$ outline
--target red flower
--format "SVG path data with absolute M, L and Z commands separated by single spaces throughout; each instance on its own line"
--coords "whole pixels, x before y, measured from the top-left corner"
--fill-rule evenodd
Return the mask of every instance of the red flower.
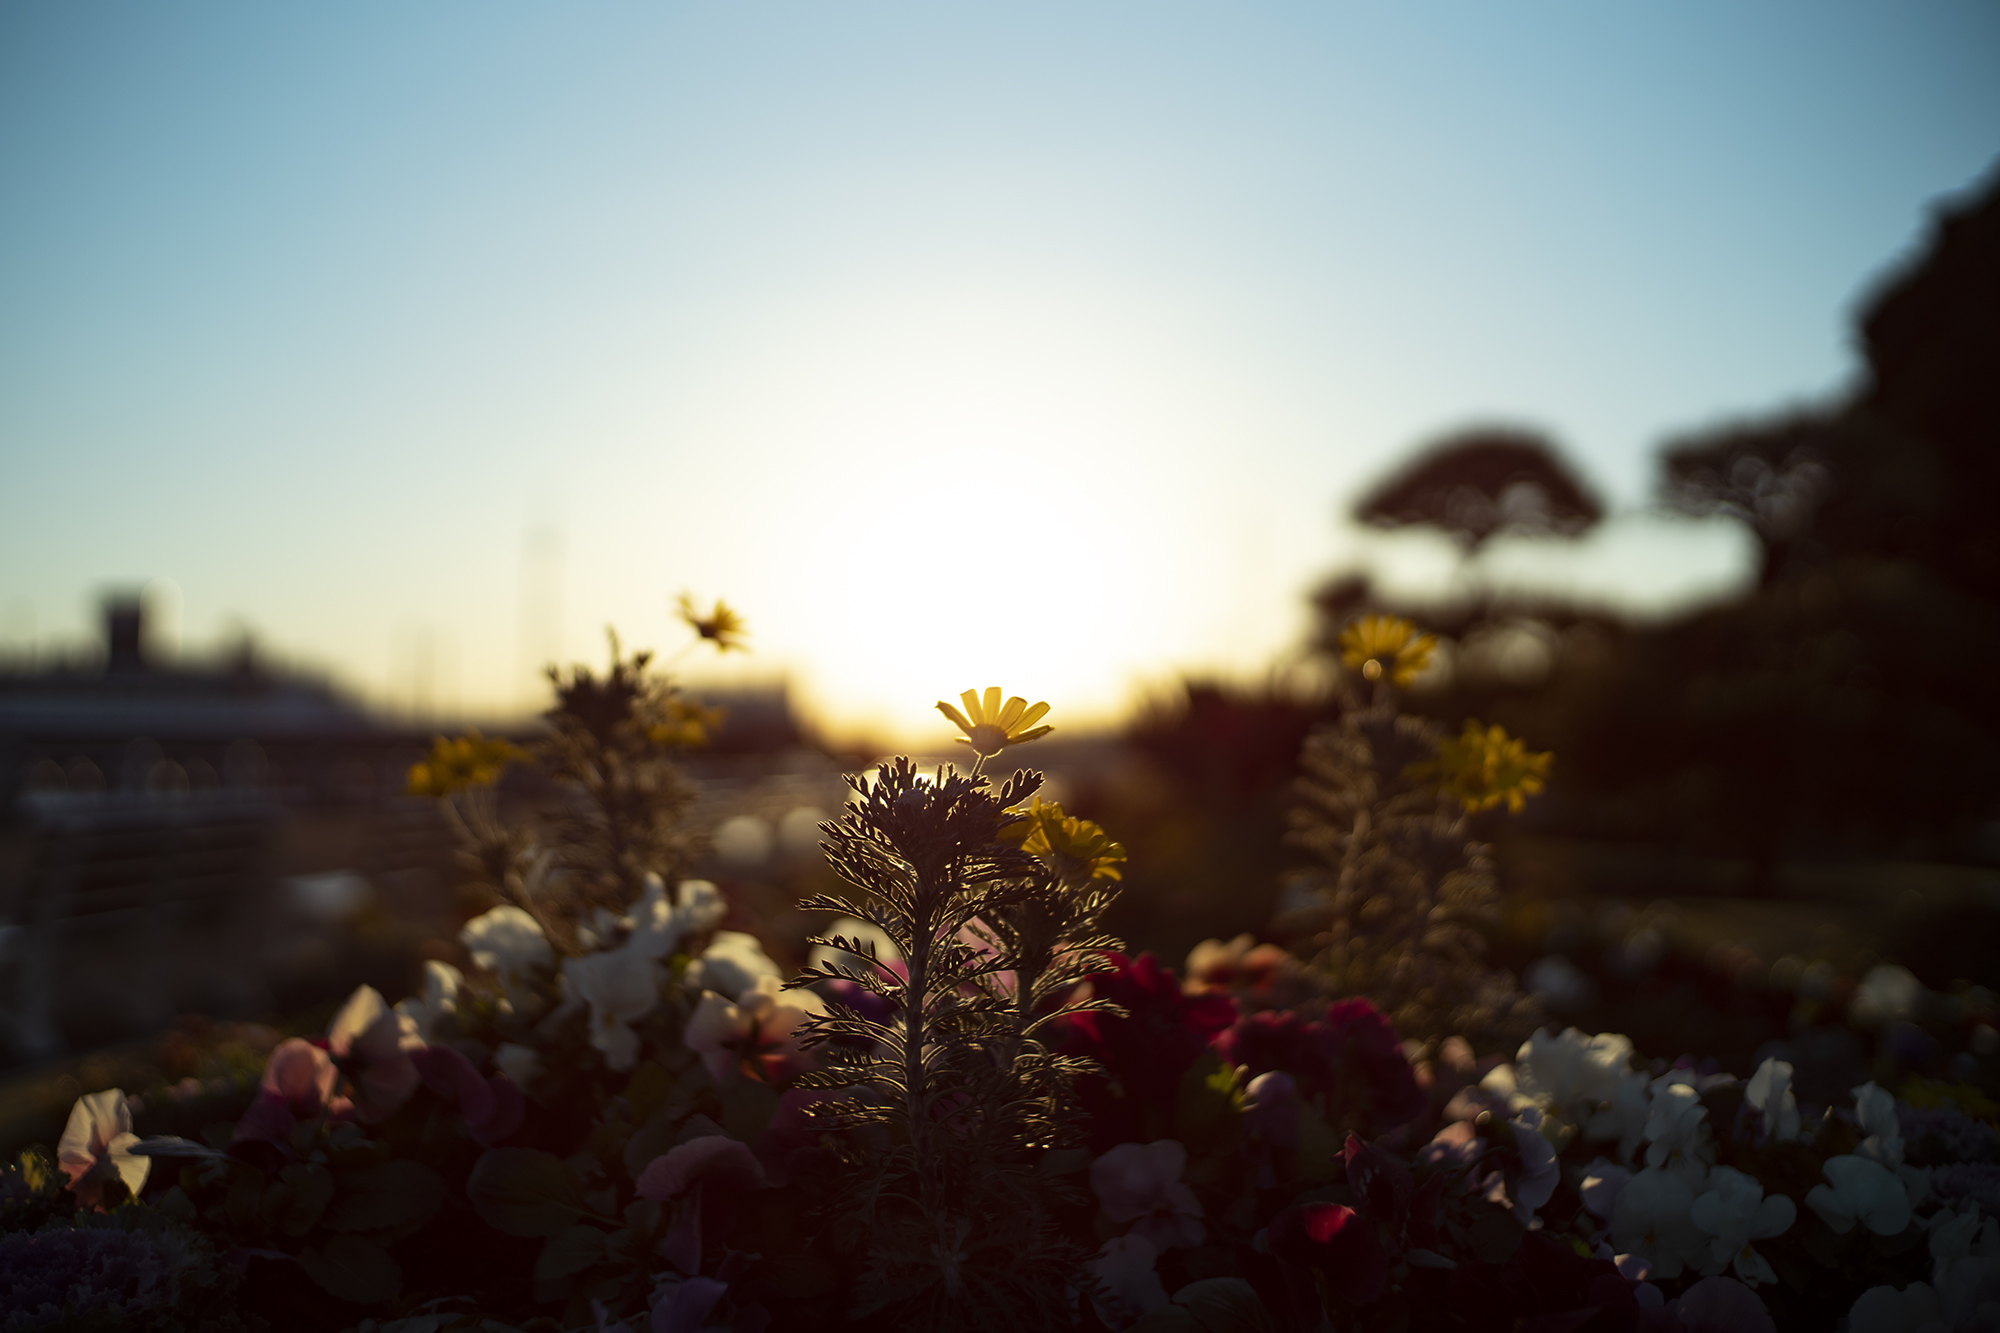
M 1106 954 L 1114 969 L 1091 977 L 1092 994 L 1122 1007 L 1125 1017 L 1097 1010 L 1073 1016 L 1062 1048 L 1069 1054 L 1088 1056 L 1103 1065 L 1107 1077 L 1083 1080 L 1078 1092 L 1092 1119 L 1090 1139 L 1100 1149 L 1122 1142 L 1144 1142 L 1168 1136 L 1166 1123 L 1148 1127 L 1147 1115 L 1172 1116 L 1182 1076 L 1214 1037 L 1237 1020 L 1236 1002 L 1225 994 L 1186 995 L 1176 975 L 1149 952 L 1135 961 L 1115 952 Z
M 1270 1252 L 1286 1264 L 1318 1269 L 1325 1274 L 1328 1287 L 1347 1301 L 1362 1306 L 1379 1298 L 1387 1281 L 1390 1259 L 1373 1226 L 1352 1209 L 1322 1202 L 1287 1209 L 1272 1220 L 1267 1233 Z
M 1415 1118 L 1425 1109 L 1425 1100 L 1394 1029 L 1385 1016 L 1365 999 L 1352 999 L 1331 1006 L 1324 1022 L 1307 1021 L 1294 1011 L 1265 1011 L 1245 1018 L 1215 1040 L 1217 1052 L 1227 1063 L 1248 1067 L 1252 1076 L 1277 1070 L 1290 1074 L 1302 1099 L 1324 1096 L 1329 1115 L 1337 1121 L 1357 1124 L 1373 1135 Z

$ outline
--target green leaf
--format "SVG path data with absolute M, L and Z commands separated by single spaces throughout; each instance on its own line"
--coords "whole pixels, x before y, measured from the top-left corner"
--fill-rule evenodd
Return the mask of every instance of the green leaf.
M 227 1160 L 230 1155 L 224 1150 L 211 1147 L 177 1136 L 151 1136 L 129 1146 L 127 1150 L 131 1155 L 216 1160 Z
M 1273 1333 L 1273 1324 L 1268 1312 L 1250 1284 L 1238 1278 L 1218 1277 L 1190 1283 L 1175 1293 L 1172 1299 L 1176 1305 L 1186 1307 L 1206 1333 Z
M 1307 1185 L 1327 1184 L 1336 1179 L 1341 1167 L 1340 1152 L 1344 1145 L 1344 1137 L 1327 1122 L 1317 1105 L 1307 1104 L 1300 1107 L 1297 1122 L 1297 1141 L 1294 1154 L 1293 1175 L 1299 1183 Z
M 342 1232 L 379 1231 L 420 1224 L 434 1215 L 442 1203 L 446 1187 L 441 1177 L 431 1168 L 406 1159 L 394 1159 L 380 1164 L 342 1172 L 337 1179 L 338 1190 L 326 1217 L 327 1227 Z
M 1174 1121 L 1175 1136 L 1192 1150 L 1222 1150 L 1231 1145 L 1240 1129 L 1234 1070 L 1224 1065 L 1211 1049 L 1199 1056 L 1182 1077 L 1178 1090 Z
M 672 1093 L 675 1083 L 673 1075 L 658 1063 L 649 1061 L 640 1065 L 628 1083 L 625 1095 L 634 1125 L 645 1125 Z
M 1468 1229 L 1468 1241 L 1474 1253 L 1482 1262 L 1497 1265 L 1506 1263 L 1520 1247 L 1524 1233 L 1522 1226 L 1507 1212 L 1495 1207 L 1482 1214 Z
M 624 1209 L 624 1219 L 628 1230 L 643 1241 L 649 1242 L 658 1232 L 662 1211 L 660 1203 L 646 1199 L 635 1199 Z
M 286 1234 L 296 1237 L 305 1235 L 319 1220 L 333 1194 L 333 1179 L 325 1167 L 309 1163 L 293 1163 L 283 1167 L 279 1182 L 266 1197 L 266 1208 L 270 1210 L 272 1196 L 282 1193 L 284 1197 L 272 1216 L 273 1224 Z
M 585 1210 L 580 1182 L 564 1161 L 547 1152 L 520 1147 L 503 1147 L 486 1151 L 474 1166 L 465 1190 L 479 1216 L 496 1229 L 515 1236 L 551 1236 L 574 1223 Z
M 337 1236 L 321 1250 L 309 1249 L 298 1255 L 300 1264 L 318 1285 L 338 1298 L 359 1304 L 373 1304 L 391 1299 L 401 1288 L 400 1270 L 392 1258 L 374 1242 L 353 1236 Z
M 776 1111 L 779 1103 L 778 1094 L 768 1085 L 745 1078 L 738 1078 L 722 1092 L 722 1127 L 728 1135 L 745 1143 L 755 1143 Z
M 679 1122 L 663 1113 L 656 1113 L 654 1117 L 630 1137 L 625 1146 L 623 1160 L 631 1179 L 635 1181 L 651 1162 L 671 1149 L 678 1143 Z
M 256 1222 L 260 1204 L 264 1195 L 265 1175 L 254 1167 L 243 1166 L 231 1179 L 224 1206 L 227 1217 L 238 1228 L 250 1229 Z
M 586 1225 L 572 1225 L 550 1236 L 543 1248 L 534 1268 L 534 1277 L 537 1282 L 556 1282 L 586 1269 L 606 1258 L 605 1233 L 594 1227 Z

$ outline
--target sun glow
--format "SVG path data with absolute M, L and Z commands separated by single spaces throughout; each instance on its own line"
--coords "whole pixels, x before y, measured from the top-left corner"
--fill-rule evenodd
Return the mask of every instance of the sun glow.
M 1103 720 L 1126 704 L 1135 678 L 1212 646 L 1234 570 L 1212 553 L 1226 538 L 1231 481 L 1208 436 L 1215 411 L 1173 381 L 1174 348 L 1155 331 L 1069 297 L 982 290 L 918 293 L 897 302 L 836 303 L 801 321 L 765 358 L 766 372 L 788 392 L 736 427 L 747 448 L 771 454 L 769 489 L 752 503 L 762 535 L 755 588 L 730 589 L 753 615 L 759 651 L 796 671 L 808 701 L 835 729 L 920 741 L 939 727 L 930 703 L 974 681 L 1018 681 L 1072 726 Z M 1241 649 L 1247 661 L 1269 654 L 1290 624 Z

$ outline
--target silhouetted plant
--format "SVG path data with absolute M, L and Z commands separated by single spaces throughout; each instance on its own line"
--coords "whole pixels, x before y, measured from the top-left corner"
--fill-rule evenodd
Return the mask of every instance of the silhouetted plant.
M 1097 829 L 1046 804 L 1018 809 L 1041 787 L 1040 774 L 1017 771 L 995 791 L 981 769 L 986 759 L 1047 729 L 1027 730 L 1047 709 L 989 691 L 984 706 L 968 691 L 966 715 L 942 704 L 980 756 L 969 774 L 945 766 L 927 777 L 905 757 L 850 781 L 857 796 L 839 819 L 824 825 L 827 855 L 846 888 L 800 904 L 867 922 L 892 944 L 901 961 L 890 964 L 872 942 L 839 934 L 815 941 L 853 959 L 810 966 L 792 984 L 856 985 L 881 1007 L 875 1015 L 836 1000 L 802 1029 L 801 1045 L 819 1049 L 826 1066 L 800 1082 L 841 1094 L 820 1107 L 822 1122 L 840 1128 L 849 1169 L 843 1206 L 861 1218 L 869 1241 L 868 1265 L 856 1289 L 860 1314 L 893 1310 L 900 1327 L 1013 1328 L 1061 1325 L 1083 1286 L 1082 1250 L 1058 1232 L 1049 1205 L 1061 1196 L 1035 1168 L 1043 1153 L 1076 1142 L 1070 1083 L 1090 1062 L 1052 1052 L 1044 1038 L 1050 1024 L 1092 1005 L 1073 996 L 1118 942 L 1096 930 L 1123 853 Z

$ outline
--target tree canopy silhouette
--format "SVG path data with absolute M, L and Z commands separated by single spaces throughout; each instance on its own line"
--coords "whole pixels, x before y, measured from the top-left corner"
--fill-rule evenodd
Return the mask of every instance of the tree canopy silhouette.
M 1603 507 L 1561 457 L 1553 443 L 1536 433 L 1498 428 L 1478 428 L 1441 439 L 1362 498 L 1352 511 L 1357 521 L 1383 529 L 1425 524 L 1446 531 L 1470 554 L 1500 533 L 1555 533 L 1576 537 L 1602 519 Z

